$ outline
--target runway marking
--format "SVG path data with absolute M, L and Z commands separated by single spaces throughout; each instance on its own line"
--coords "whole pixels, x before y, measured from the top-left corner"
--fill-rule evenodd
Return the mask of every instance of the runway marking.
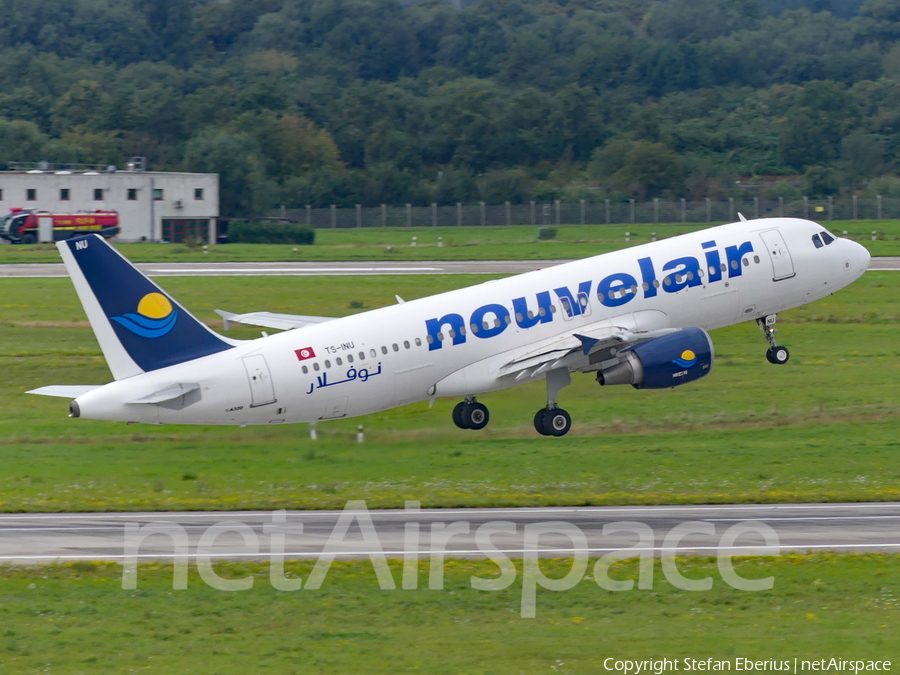
M 192 274 L 247 273 L 337 273 L 364 272 L 369 273 L 388 272 L 418 272 L 431 271 L 438 272 L 444 269 L 439 267 L 350 267 L 328 268 L 308 268 L 304 267 L 276 268 L 259 267 L 260 268 L 207 268 L 149 269 L 150 272 L 165 274 Z
M 749 519 L 745 518 L 701 518 L 706 522 L 746 522 L 751 519 L 764 522 L 777 522 L 847 520 L 855 520 L 859 521 L 893 519 L 900 519 L 900 513 L 890 515 L 806 516 L 788 517 L 761 517 Z M 0 532 L 43 532 L 60 531 L 64 532 L 87 531 L 105 532 L 114 527 L 118 528 L 120 524 L 110 524 L 107 528 L 101 525 L 91 526 L 69 526 L 63 525 L 53 526 L 11 527 L 0 527 Z M 186 528 L 197 527 L 205 527 L 200 523 L 180 522 L 179 525 Z M 419 514 L 411 513 L 406 515 L 414 516 Z M 303 516 L 302 512 L 295 515 Z M 261 522 L 262 526 L 268 522 Z M 417 520 L 415 517 L 409 520 Z
M 0 560 L 92 560 L 103 561 L 131 559 L 145 559 L 182 558 L 195 559 L 199 557 L 207 558 L 257 558 L 269 556 L 267 552 L 210 552 L 205 554 L 190 553 L 179 556 L 172 554 L 139 554 L 127 556 L 123 554 L 99 555 L 80 555 L 76 554 L 54 555 L 0 555 Z M 900 548 L 900 542 L 884 544 L 817 544 L 803 545 L 782 544 L 778 547 L 756 546 L 751 545 L 723 547 L 717 546 L 679 546 L 673 550 L 696 551 L 757 551 L 776 547 L 779 551 L 800 549 L 811 550 L 850 548 Z M 663 552 L 663 547 L 591 547 L 585 548 L 497 549 L 497 552 L 514 555 L 530 553 L 539 554 L 557 553 L 570 555 L 575 552 L 596 553 L 620 551 L 639 552 Z M 293 552 L 279 553 L 279 557 L 289 558 L 294 557 L 349 556 L 360 557 L 368 557 L 373 555 L 396 556 L 416 555 L 421 556 L 430 556 L 432 552 L 426 549 L 413 551 L 396 550 L 386 551 L 381 550 L 336 552 Z M 463 550 L 448 549 L 444 551 L 447 556 L 458 555 L 485 555 L 484 551 L 467 549 Z M 775 553 L 765 555 L 780 555 Z
M 682 511 L 745 511 L 810 509 L 814 510 L 835 509 L 870 509 L 893 508 L 900 510 L 900 503 L 894 502 L 877 503 L 778 504 L 696 505 L 681 506 L 599 507 L 530 507 L 486 509 L 442 509 L 438 508 L 409 512 L 402 509 L 379 510 L 373 509 L 365 511 L 374 516 L 384 517 L 456 514 L 517 514 L 528 515 L 568 513 L 644 513 Z M 58 519 L 65 520 L 80 519 L 93 520 L 150 519 L 179 517 L 189 519 L 252 517 L 268 517 L 272 511 L 176 512 L 141 512 L 60 514 L 56 513 L 14 514 L 0 514 L 0 520 L 33 519 Z M 342 509 L 324 511 L 310 510 L 290 510 L 287 514 L 317 517 L 331 517 L 343 513 Z M 348 511 L 348 513 L 363 513 L 363 511 Z

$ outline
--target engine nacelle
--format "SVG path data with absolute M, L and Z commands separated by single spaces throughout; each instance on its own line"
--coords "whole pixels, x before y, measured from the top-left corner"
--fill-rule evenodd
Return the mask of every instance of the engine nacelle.
M 638 344 L 619 353 L 619 362 L 597 372 L 597 380 L 602 385 L 632 384 L 635 388 L 659 389 L 670 388 L 700 379 L 711 371 L 714 360 L 714 347 L 709 334 L 701 328 L 686 328 L 673 333 Z

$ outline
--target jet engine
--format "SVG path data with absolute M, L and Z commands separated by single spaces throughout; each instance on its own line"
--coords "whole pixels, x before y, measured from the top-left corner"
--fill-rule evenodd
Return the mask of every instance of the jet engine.
M 646 341 L 620 351 L 617 356 L 618 361 L 597 371 L 597 380 L 602 385 L 630 384 L 638 389 L 661 389 L 670 388 L 700 379 L 711 371 L 714 360 L 714 347 L 709 334 L 701 328 L 685 328 L 673 333 Z

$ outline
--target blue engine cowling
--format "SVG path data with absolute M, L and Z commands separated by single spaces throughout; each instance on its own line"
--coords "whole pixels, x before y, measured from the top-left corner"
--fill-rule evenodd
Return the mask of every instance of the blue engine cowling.
M 636 388 L 657 389 L 670 388 L 700 379 L 711 371 L 714 360 L 714 350 L 712 340 L 706 331 L 700 328 L 685 328 L 673 333 L 641 343 L 620 352 L 620 359 L 618 363 L 598 371 L 597 380 L 602 385 L 630 384 Z

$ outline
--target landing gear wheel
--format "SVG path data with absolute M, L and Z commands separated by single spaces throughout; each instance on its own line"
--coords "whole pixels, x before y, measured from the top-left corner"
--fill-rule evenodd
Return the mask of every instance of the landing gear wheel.
M 466 405 L 466 401 L 461 401 L 453 408 L 452 413 L 452 419 L 454 423 L 458 428 L 463 429 L 467 428 L 463 422 L 463 411 Z
M 483 429 L 489 423 L 489 412 L 485 404 L 473 401 L 465 406 L 463 410 L 462 417 L 467 428 L 475 430 Z
M 489 421 L 489 411 L 485 405 L 472 399 L 460 402 L 455 406 L 452 412 L 452 418 L 455 425 L 462 429 L 466 429 L 479 430 L 485 427 Z
M 533 421 L 535 430 L 540 434 L 545 436 L 549 435 L 544 426 L 544 414 L 549 411 L 546 407 L 538 410 L 535 414 Z
M 786 347 L 780 346 L 770 347 L 766 355 L 768 361 L 773 364 L 780 365 L 787 363 L 790 357 L 789 351 Z
M 756 320 L 759 326 L 764 333 L 765 338 L 770 346 L 766 353 L 766 358 L 771 364 L 782 365 L 788 362 L 790 355 L 788 349 L 782 346 L 778 346 L 774 337 L 777 330 L 775 327 L 777 316 L 773 314 Z
M 567 434 L 571 427 L 571 418 L 567 411 L 560 408 L 545 408 L 537 412 L 534 419 L 535 429 L 541 434 L 547 436 L 555 436 L 559 437 Z

